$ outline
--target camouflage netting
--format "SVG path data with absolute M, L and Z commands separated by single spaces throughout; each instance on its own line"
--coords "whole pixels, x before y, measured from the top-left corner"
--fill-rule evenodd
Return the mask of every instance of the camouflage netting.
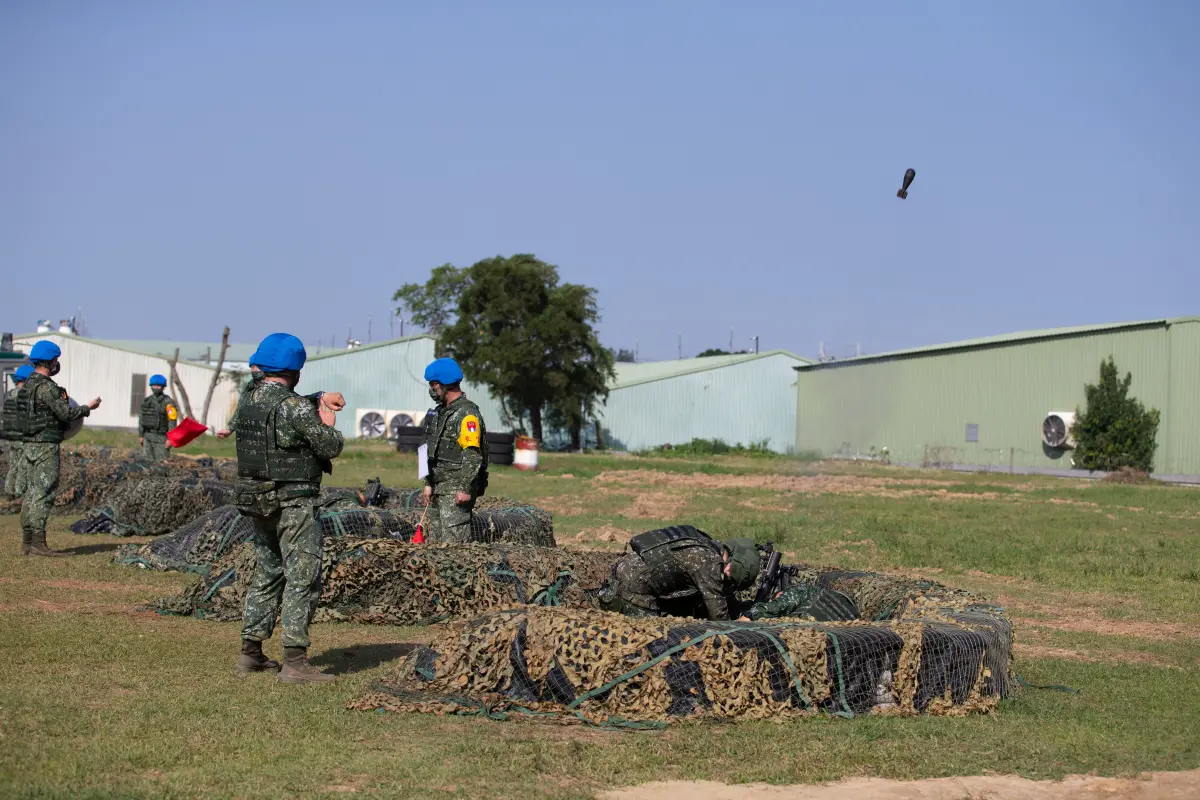
M 59 485 L 54 498 L 53 514 L 74 514 L 111 506 L 114 495 L 130 484 L 139 483 L 145 478 L 182 479 L 230 482 L 236 477 L 236 464 L 232 461 L 215 461 L 210 458 L 190 458 L 175 456 L 163 463 L 149 463 L 138 458 L 135 450 L 87 445 L 65 445 L 61 451 L 61 464 Z M 0 514 L 18 513 L 20 500 L 4 499 L 0 501 Z M 0 484 L 7 470 L 7 453 L 0 465 Z
M 568 551 L 556 548 L 498 543 L 457 545 L 415 545 L 399 539 L 371 539 L 333 536 L 324 539 L 323 589 L 315 619 L 402 625 L 428 624 L 521 604 L 585 607 L 595 602 L 591 597 L 609 571 L 618 553 Z M 245 543 L 216 560 L 209 575 L 178 595 L 160 600 L 154 610 L 221 621 L 240 621 L 246 589 L 255 565 L 252 548 Z
M 181 570 L 207 574 L 215 567 L 218 574 L 228 568 L 213 562 L 251 538 L 253 528 L 250 520 L 240 515 L 233 505 L 218 507 L 170 533 L 144 545 L 128 545 L 121 547 L 113 560 L 117 563 L 159 570 Z M 422 509 L 402 508 L 398 510 L 365 507 L 362 493 L 345 489 L 323 489 L 318 514 L 325 537 L 382 538 L 410 541 L 422 516 Z M 476 511 L 473 522 L 473 537 L 476 542 L 504 542 L 549 547 L 555 547 L 552 516 L 542 509 L 520 503 L 508 498 L 481 498 L 482 510 Z
M 670 618 L 635 619 L 588 608 L 507 608 L 445 625 L 430 645 L 414 651 L 394 673 L 348 705 L 359 710 L 419 711 L 440 714 L 483 714 L 494 718 L 547 717 L 609 725 L 658 726 L 675 719 L 775 719 L 825 713 L 848 717 L 865 713 L 905 715 L 922 713 L 952 715 L 988 711 L 1012 692 L 1011 653 L 1013 631 L 1003 612 L 974 595 L 927 582 L 869 573 L 809 570 L 812 578 L 852 595 L 870 620 L 828 623 L 792 619 L 739 623 Z
M 117 485 L 109 495 L 107 505 L 94 509 L 70 527 L 74 533 L 108 533 L 119 536 L 137 536 L 165 534 L 229 502 L 232 498 L 232 485 L 221 481 L 190 478 L 169 478 L 148 477 L 138 480 L 127 480 Z

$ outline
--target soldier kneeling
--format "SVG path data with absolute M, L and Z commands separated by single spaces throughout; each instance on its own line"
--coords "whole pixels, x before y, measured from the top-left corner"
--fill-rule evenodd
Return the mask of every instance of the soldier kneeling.
M 632 616 L 674 616 L 729 620 L 731 595 L 754 584 L 760 569 L 760 560 L 754 541 L 739 537 L 723 543 L 692 526 L 673 526 L 640 534 L 630 540 L 627 553 L 614 564 L 611 575 L 601 588 L 598 596 L 602 609 Z

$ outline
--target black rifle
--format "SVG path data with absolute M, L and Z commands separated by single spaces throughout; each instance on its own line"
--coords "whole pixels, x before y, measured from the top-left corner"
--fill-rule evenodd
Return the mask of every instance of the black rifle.
M 772 597 L 774 590 L 779 578 L 781 554 L 773 549 L 773 543 L 769 542 L 761 549 L 768 554 L 766 564 L 762 571 L 762 575 L 755 596 L 756 603 L 769 601 Z

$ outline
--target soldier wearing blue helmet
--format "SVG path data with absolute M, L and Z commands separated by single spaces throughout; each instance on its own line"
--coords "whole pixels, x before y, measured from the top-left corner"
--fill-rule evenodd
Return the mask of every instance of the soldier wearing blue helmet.
M 162 374 L 151 375 L 149 382 L 151 394 L 144 399 L 139 413 L 139 433 L 143 458 L 154 463 L 167 460 L 167 449 L 171 446 L 166 435 L 178 425 L 178 408 L 172 398 L 164 392 L 168 381 Z
M 66 391 L 51 379 L 60 369 L 61 349 L 51 341 L 43 340 L 33 344 L 28 357 L 34 370 L 18 392 L 16 400 L 15 426 L 21 437 L 24 491 L 21 514 L 22 543 L 21 550 L 24 555 L 59 556 L 46 545 L 46 525 L 60 473 L 60 445 L 72 422 L 87 416 L 102 403 L 99 397 L 84 406 L 71 407 Z
M 464 376 L 461 368 L 452 358 L 439 358 L 428 365 L 423 376 L 429 383 L 429 394 L 437 405 L 427 413 L 423 426 L 427 451 L 428 467 L 424 496 L 428 509 L 428 537 L 431 541 L 454 542 L 470 542 L 474 507 L 478 497 L 484 495 L 488 482 L 488 454 L 485 425 L 479 408 L 462 392 L 461 383 Z
M 337 416 L 329 406 L 298 395 L 295 391 L 307 354 L 298 337 L 278 332 L 265 338 L 251 361 L 263 377 L 251 387 L 239 409 L 235 426 L 238 476 L 234 500 L 240 512 L 252 521 L 256 569 L 245 598 L 241 653 L 236 666 L 240 673 L 276 671 L 284 683 L 314 683 L 335 679 L 308 664 L 307 649 L 310 644 L 308 630 L 321 590 L 322 530 L 316 519 L 315 501 L 320 489 L 323 473 L 332 473 L 331 461 L 343 451 L 343 435 L 333 427 Z M 271 636 L 278 615 L 281 621 L 285 659 L 282 666 L 264 655 L 261 643 Z
M 20 388 L 32 374 L 32 366 L 23 364 L 15 370 L 13 376 L 13 387 L 5 394 L 2 413 L 0 417 L 0 439 L 7 442 L 7 446 L 9 464 L 4 486 L 4 494 L 14 497 L 20 497 L 24 490 L 21 465 L 22 459 L 22 443 L 16 427 L 17 397 Z

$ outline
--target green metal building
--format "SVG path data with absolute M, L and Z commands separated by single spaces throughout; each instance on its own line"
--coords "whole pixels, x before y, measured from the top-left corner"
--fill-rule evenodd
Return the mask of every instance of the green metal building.
M 1183 318 L 1033 331 L 797 366 L 796 449 L 834 457 L 873 456 L 886 448 L 892 463 L 1055 473 L 1072 467 L 1070 448 L 1049 447 L 1043 439 L 1043 422 L 1054 412 L 1073 412 L 1085 402 L 1085 384 L 1098 382 L 1100 362 L 1112 355 L 1120 374 L 1132 373 L 1131 393 L 1148 406 L 1162 411 L 1154 472 L 1160 476 L 1200 476 L 1200 318 Z

